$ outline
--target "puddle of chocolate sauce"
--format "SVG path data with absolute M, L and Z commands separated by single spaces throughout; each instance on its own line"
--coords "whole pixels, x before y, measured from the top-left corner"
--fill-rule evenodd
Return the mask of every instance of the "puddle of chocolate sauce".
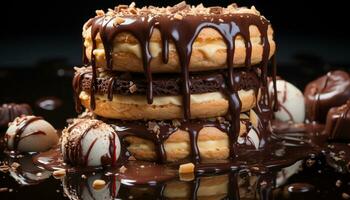
M 173 164 L 165 165 L 148 162 L 130 161 L 125 165 L 126 171 L 120 171 L 119 169 L 73 168 L 63 164 L 60 152 L 56 149 L 33 156 L 28 155 L 18 158 L 13 158 L 6 155 L 0 156 L 1 160 L 10 163 L 16 162 L 20 163 L 20 168 L 14 172 L 4 173 L 0 182 L 0 188 L 11 188 L 12 192 L 0 192 L 0 199 L 17 199 L 25 197 L 31 199 L 38 195 L 42 195 L 56 199 L 168 199 L 286 199 L 339 199 L 346 198 L 350 191 L 349 165 L 350 157 L 350 145 L 337 143 L 328 144 L 326 135 L 322 134 L 323 126 L 312 124 L 291 124 L 274 122 L 273 126 L 275 131 L 271 138 L 270 144 L 266 149 L 258 151 L 253 149 L 246 149 L 242 146 L 238 157 L 233 161 L 217 163 L 203 163 L 196 166 L 195 176 L 184 177 L 178 174 L 178 166 Z M 49 172 L 61 168 L 67 169 L 67 175 L 61 180 L 53 179 Z M 106 186 L 100 190 L 93 189 L 92 184 L 95 179 L 105 180 Z M 301 166 L 294 163 L 303 159 Z

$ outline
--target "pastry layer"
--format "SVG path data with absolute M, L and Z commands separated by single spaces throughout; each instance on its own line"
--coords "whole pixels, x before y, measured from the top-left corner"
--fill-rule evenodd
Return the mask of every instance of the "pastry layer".
M 180 59 L 185 59 L 189 61 L 189 71 L 201 71 L 227 68 L 227 52 L 233 52 L 232 60 L 235 67 L 241 67 L 247 65 L 247 63 L 256 64 L 271 57 L 275 51 L 275 43 L 273 39 L 273 30 L 270 24 L 254 7 L 250 9 L 233 4 L 226 7 L 207 8 L 202 5 L 191 6 L 183 2 L 172 7 L 161 8 L 152 6 L 148 7 L 138 8 L 134 5 L 117 7 L 113 10 L 109 9 L 107 13 L 101 11 L 97 12 L 97 16 L 86 22 L 83 27 L 84 50 L 86 62 L 93 60 L 97 67 L 108 67 L 120 71 L 144 72 L 144 59 L 147 59 L 152 72 L 181 72 Z
M 108 120 L 106 122 L 113 125 L 120 139 L 126 144 L 129 151 L 136 159 L 143 160 L 154 161 L 160 159 L 159 150 L 159 145 L 163 145 L 164 151 L 165 162 L 181 161 L 190 157 L 194 145 L 198 146 L 199 154 L 201 160 L 223 160 L 229 158 L 229 138 L 230 122 L 223 118 L 214 119 L 196 120 L 188 122 L 181 122 L 177 120 L 170 122 L 165 121 L 157 122 L 150 121 L 146 122 L 139 121 L 129 122 L 123 122 Z M 240 115 L 240 129 L 239 136 L 245 137 L 251 124 L 256 124 L 256 122 L 252 122 L 248 114 L 244 113 Z M 196 132 L 197 136 L 197 140 L 193 141 L 191 138 L 192 131 Z
M 216 30 L 209 28 L 204 28 L 198 36 L 193 45 L 192 52 L 190 59 L 189 70 L 192 71 L 202 71 L 227 68 L 227 50 L 226 45 L 221 36 Z M 140 72 L 144 71 L 142 63 L 141 48 L 137 40 L 131 34 L 123 33 L 115 37 L 112 56 L 113 70 L 123 71 Z M 180 65 L 178 55 L 175 47 L 173 43 L 170 43 L 169 48 L 169 59 L 167 64 L 162 61 L 162 55 L 161 38 L 159 30 L 155 29 L 151 38 L 150 49 L 152 57 L 150 64 L 152 72 L 180 72 Z M 260 34 L 258 30 L 255 26 L 251 26 L 250 31 L 250 37 L 252 49 L 251 58 L 251 64 L 257 64 L 262 61 L 263 47 L 260 38 Z M 235 67 L 241 67 L 245 65 L 246 49 L 243 37 L 238 36 L 235 41 L 235 51 L 233 61 Z M 96 61 L 96 67 L 106 68 L 105 50 L 100 37 L 98 34 L 95 40 L 96 40 L 96 47 L 93 51 Z M 88 59 L 91 61 L 92 40 L 91 37 L 91 28 L 85 26 L 83 33 L 84 39 L 85 53 Z M 270 47 L 269 58 L 275 53 L 275 43 L 273 39 L 273 31 L 270 25 L 268 30 Z
M 97 95 L 95 97 L 96 106 L 93 111 L 96 115 L 107 118 L 116 119 L 132 120 L 149 119 L 154 119 L 161 120 L 183 118 L 182 96 L 172 96 L 154 97 L 152 104 L 148 104 L 147 101 L 146 96 L 136 96 L 114 95 L 112 101 L 108 100 L 107 95 Z M 192 94 L 190 108 L 192 118 L 205 118 L 223 116 L 227 113 L 229 106 L 228 100 L 226 98 L 221 92 L 213 92 L 212 93 L 196 94 Z M 239 90 L 238 93 L 240 100 L 242 104 L 241 108 L 241 112 L 247 111 L 253 108 L 256 102 L 256 96 L 254 90 Z M 90 95 L 84 91 L 80 93 L 79 97 L 83 106 L 91 110 L 90 107 Z

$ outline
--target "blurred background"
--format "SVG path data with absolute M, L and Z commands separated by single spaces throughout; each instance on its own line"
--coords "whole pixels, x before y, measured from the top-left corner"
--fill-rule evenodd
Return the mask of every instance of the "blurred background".
M 95 15 L 95 10 L 111 8 L 118 4 L 129 4 L 133 1 L 109 0 L 86 0 L 81 2 L 70 0 L 62 0 L 58 1 L 11 1 L 2 6 L 2 14 L 0 45 L 0 103 L 11 102 L 27 102 L 34 106 L 36 114 L 47 114 L 64 119 L 74 115 L 71 85 L 72 67 L 81 65 L 81 48 L 82 44 L 81 37 L 81 29 L 84 22 L 89 18 Z M 186 1 L 195 5 L 201 3 L 207 6 L 221 5 L 225 6 L 234 2 L 241 6 L 249 6 L 254 5 L 273 25 L 278 48 L 277 54 L 278 60 L 278 71 L 279 75 L 298 85 L 302 90 L 307 82 L 332 69 L 350 69 L 350 41 L 348 25 L 349 12 L 345 1 L 335 0 L 330 2 L 294 0 L 286 1 L 258 0 L 216 1 L 203 0 L 205 1 Z M 163 6 L 176 4 L 181 1 L 157 1 L 146 0 L 142 1 L 135 1 L 138 6 L 150 5 Z M 52 112 L 59 108 L 61 112 Z M 64 122 L 56 122 L 61 126 Z

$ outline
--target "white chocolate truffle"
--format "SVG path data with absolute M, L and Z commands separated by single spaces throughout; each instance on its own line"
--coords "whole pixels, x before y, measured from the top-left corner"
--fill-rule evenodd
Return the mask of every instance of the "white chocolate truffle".
M 73 166 L 90 166 L 94 167 L 107 166 L 109 165 L 112 166 L 116 165 L 121 151 L 121 145 L 118 136 L 114 129 L 107 124 L 103 122 L 98 120 L 84 119 L 74 120 L 74 123 L 64 130 L 62 135 L 61 142 L 61 149 L 63 156 L 65 162 Z
M 53 126 L 44 120 L 40 117 L 32 116 L 24 116 L 20 117 L 17 117 L 14 121 L 9 124 L 9 127 L 5 135 L 5 142 L 8 149 L 13 151 L 24 152 L 42 152 L 48 150 L 54 146 L 58 144 L 59 138 L 57 132 Z
M 276 81 L 277 91 L 277 95 L 279 107 L 278 111 L 274 113 L 274 115 L 277 120 L 284 121 L 292 121 L 298 123 L 304 122 L 305 118 L 305 105 L 303 93 L 296 87 L 292 84 L 284 80 L 278 80 Z M 269 84 L 269 91 L 271 95 L 271 99 L 273 96 L 273 83 L 272 80 Z

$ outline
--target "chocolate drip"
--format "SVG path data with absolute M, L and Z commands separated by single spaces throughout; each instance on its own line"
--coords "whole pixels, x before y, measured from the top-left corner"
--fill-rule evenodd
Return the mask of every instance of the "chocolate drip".
M 87 166 L 90 152 L 94 145 L 97 139 L 97 138 L 91 143 L 86 154 L 85 155 L 83 154 L 82 141 L 84 137 L 88 134 L 91 129 L 96 128 L 101 125 L 102 122 L 98 121 L 97 122 L 90 124 L 76 140 L 70 141 L 71 143 L 66 148 L 68 158 L 64 158 L 65 161 L 69 161 L 71 164 L 78 165 Z M 84 121 L 82 120 L 75 124 L 70 127 L 67 131 L 70 132 L 78 125 Z
M 116 35 L 122 32 L 127 32 L 133 35 L 138 41 L 141 47 L 143 66 L 147 81 L 147 97 L 148 103 L 152 104 L 153 98 L 152 75 L 149 64 L 152 57 L 150 53 L 149 44 L 154 27 L 160 30 L 162 42 L 162 58 L 164 63 L 168 62 L 169 52 L 169 41 L 174 42 L 179 58 L 181 69 L 181 78 L 182 83 L 181 90 L 183 98 L 183 107 L 184 119 L 188 121 L 191 117 L 190 106 L 190 96 L 189 65 L 192 52 L 192 46 L 196 38 L 203 28 L 211 28 L 217 30 L 222 37 L 227 47 L 227 63 L 229 75 L 227 86 L 223 86 L 222 89 L 228 98 L 229 102 L 229 113 L 231 120 L 231 127 L 229 132 L 230 144 L 230 157 L 234 157 L 234 144 L 237 139 L 240 130 L 239 121 L 239 117 L 241 110 L 241 103 L 238 94 L 238 87 L 240 80 L 234 67 L 233 61 L 235 50 L 235 39 L 240 35 L 244 40 L 246 50 L 245 65 L 250 68 L 252 48 L 250 38 L 249 27 L 253 25 L 257 27 L 260 33 L 263 48 L 261 68 L 261 86 L 260 90 L 261 98 L 258 102 L 255 110 L 259 119 L 259 124 L 258 129 L 261 136 L 265 138 L 268 136 L 268 125 L 271 118 L 271 107 L 268 95 L 267 86 L 267 67 L 269 58 L 270 48 L 267 31 L 270 23 L 264 18 L 257 15 L 244 13 L 244 14 L 210 15 L 187 15 L 180 20 L 164 15 L 146 15 L 141 17 L 129 16 L 123 16 L 124 22 L 116 25 L 112 17 L 108 16 L 96 17 L 91 22 L 92 49 L 91 56 L 91 62 L 93 75 L 90 93 L 90 105 L 91 109 L 95 109 L 95 93 L 97 89 L 96 82 L 96 60 L 93 51 L 96 47 L 96 37 L 98 33 L 102 40 L 104 46 L 107 68 L 112 69 L 112 60 L 114 39 Z M 192 140 L 196 143 L 196 138 L 197 132 L 189 130 Z M 197 154 L 196 145 L 192 144 L 192 151 Z M 157 142 L 162 150 L 162 143 Z M 276 71 L 274 67 L 273 77 Z M 275 85 L 275 76 L 273 79 Z M 275 99 L 277 95 L 275 91 Z
M 80 113 L 82 110 L 81 99 L 80 101 L 79 95 L 82 90 L 81 85 L 82 80 L 85 74 L 90 73 L 90 71 L 86 70 L 82 71 L 78 72 L 80 73 L 76 73 L 72 81 L 72 85 L 74 93 L 74 95 L 75 107 L 76 111 Z M 91 88 L 94 87 L 93 84 L 95 82 L 94 79 L 97 79 L 93 77 L 92 80 L 92 82 L 90 86 L 90 91 L 91 93 Z
M 27 126 L 36 121 L 41 120 L 42 120 L 42 117 L 29 117 L 31 118 L 26 117 L 21 121 L 20 121 L 15 132 L 13 145 L 13 149 L 16 150 L 17 150 L 19 143 L 22 138 L 21 136 L 26 128 Z M 39 132 L 37 133 L 32 133 L 29 135 L 38 134 L 39 134 Z
M 96 143 L 100 139 L 98 135 L 90 144 L 85 154 L 84 155 L 82 141 L 85 137 L 91 130 L 96 129 L 104 122 L 96 120 L 91 123 L 85 128 L 82 131 L 77 137 L 73 139 L 68 142 L 67 146 L 64 147 L 68 153 L 63 156 L 67 156 L 64 160 L 76 166 L 88 166 L 88 161 L 90 154 Z M 115 166 L 117 159 L 116 150 L 117 147 L 115 141 L 116 137 L 116 133 L 113 131 L 111 131 L 108 136 L 109 142 L 109 155 L 105 155 L 100 158 L 104 166 Z M 70 133 L 76 129 L 80 129 L 82 125 L 87 122 L 84 120 L 79 120 L 79 121 L 70 126 L 67 130 L 68 133 Z
M 226 121 L 222 122 L 215 120 L 211 121 L 207 120 L 189 120 L 180 122 L 175 126 L 170 123 L 172 122 L 162 122 L 158 123 L 154 122 L 149 122 L 147 127 L 146 122 L 136 121 L 132 122 L 120 121 L 107 120 L 106 123 L 111 123 L 116 125 L 115 128 L 118 135 L 121 141 L 125 143 L 124 138 L 131 136 L 139 137 L 151 141 L 155 144 L 158 162 L 165 163 L 167 160 L 166 151 L 165 153 L 164 143 L 172 134 L 178 130 L 184 130 L 188 132 L 190 141 L 191 151 L 191 161 L 198 163 L 201 161 L 199 149 L 197 143 L 200 130 L 205 127 L 215 127 L 224 132 L 228 133 L 230 128 L 230 124 Z

